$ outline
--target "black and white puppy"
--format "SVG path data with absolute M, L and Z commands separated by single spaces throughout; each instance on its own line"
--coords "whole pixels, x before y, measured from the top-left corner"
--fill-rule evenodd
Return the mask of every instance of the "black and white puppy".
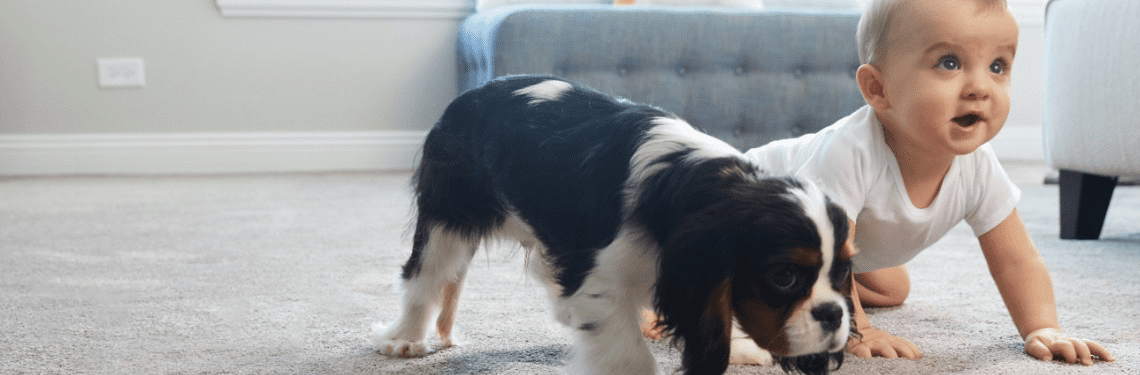
M 840 365 L 850 329 L 850 300 L 841 292 L 849 277 L 849 254 L 841 249 L 847 236 L 846 215 L 811 184 L 789 178 L 766 178 L 739 151 L 659 109 L 618 99 L 551 77 L 520 76 L 493 81 L 456 98 L 428 135 L 414 180 L 418 210 L 411 256 L 402 269 L 404 292 L 399 318 L 387 327 L 377 324 L 374 341 L 382 354 L 407 358 L 426 355 L 424 343 L 433 316 L 444 345 L 450 345 L 457 300 L 469 262 L 482 241 L 492 238 L 517 239 L 529 253 L 528 269 L 546 285 L 558 320 L 576 331 L 576 340 L 568 371 L 578 374 L 660 374 L 639 327 L 640 308 L 654 308 L 681 351 L 685 373 L 714 374 L 726 371 L 735 316 L 741 329 L 760 347 L 783 359 L 784 369 L 826 374 L 834 360 Z

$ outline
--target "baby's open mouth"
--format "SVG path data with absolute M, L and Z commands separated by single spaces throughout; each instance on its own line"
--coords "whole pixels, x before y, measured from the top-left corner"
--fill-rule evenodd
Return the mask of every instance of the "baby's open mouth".
M 969 114 L 961 116 L 951 119 L 962 127 L 969 127 L 982 120 L 980 116 L 976 114 Z

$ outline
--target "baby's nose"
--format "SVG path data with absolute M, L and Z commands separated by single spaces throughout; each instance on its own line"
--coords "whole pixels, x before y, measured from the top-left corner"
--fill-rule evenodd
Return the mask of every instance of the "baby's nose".
M 982 74 L 971 74 L 971 76 L 963 89 L 963 95 L 966 99 L 973 100 L 981 100 L 988 99 L 991 94 L 990 84 L 986 82 L 987 78 Z

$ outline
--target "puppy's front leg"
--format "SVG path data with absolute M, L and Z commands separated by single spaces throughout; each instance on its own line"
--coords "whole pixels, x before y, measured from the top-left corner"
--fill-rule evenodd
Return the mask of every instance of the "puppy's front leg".
M 656 361 L 650 352 L 639 325 L 640 317 L 639 308 L 635 306 L 626 298 L 614 298 L 610 293 L 596 292 L 580 292 L 567 301 L 572 309 L 572 322 L 576 340 L 574 352 L 567 370 L 572 374 L 590 374 L 611 375 L 660 374 Z
M 766 366 L 773 364 L 773 358 L 770 352 L 759 347 L 751 337 L 739 327 L 739 323 L 734 320 L 730 346 L 730 352 L 729 363 L 736 365 L 759 365 Z

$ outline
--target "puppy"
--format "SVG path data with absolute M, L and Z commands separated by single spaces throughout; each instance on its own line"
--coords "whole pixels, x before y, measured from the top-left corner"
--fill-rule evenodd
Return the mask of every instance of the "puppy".
M 851 325 L 852 305 L 841 291 L 850 276 L 849 254 L 841 250 L 848 231 L 845 214 L 810 183 L 789 178 L 766 177 L 735 148 L 699 131 L 667 112 L 592 91 L 552 77 L 520 76 L 493 81 L 456 98 L 428 135 L 414 180 L 418 211 L 411 254 L 402 270 L 404 293 L 399 318 L 388 327 L 376 326 L 374 342 L 385 356 L 414 357 L 426 355 L 425 340 L 432 316 L 439 311 L 436 327 L 445 346 L 450 345 L 458 295 L 470 260 L 482 241 L 493 238 L 515 239 L 528 251 L 530 272 L 545 284 L 557 319 L 576 333 L 568 370 L 577 374 L 661 374 L 639 328 L 640 308 L 653 307 L 681 351 L 685 374 L 722 374 L 728 366 L 734 318 L 755 344 L 781 358 L 786 370 L 825 374 L 834 360 L 839 367 Z

